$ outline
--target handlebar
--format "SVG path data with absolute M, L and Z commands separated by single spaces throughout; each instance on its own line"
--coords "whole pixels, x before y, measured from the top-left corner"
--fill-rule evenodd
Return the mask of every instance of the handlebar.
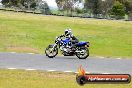
M 64 37 L 66 36 L 62 34 L 60 37 Z

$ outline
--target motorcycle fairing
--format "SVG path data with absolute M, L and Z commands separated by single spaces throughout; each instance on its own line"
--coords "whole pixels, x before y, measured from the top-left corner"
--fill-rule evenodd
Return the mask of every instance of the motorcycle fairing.
M 87 42 L 79 42 L 77 45 L 78 47 L 87 45 Z
M 65 44 L 65 45 L 69 43 L 71 41 L 69 40 L 71 39 L 67 38 L 61 41 Z

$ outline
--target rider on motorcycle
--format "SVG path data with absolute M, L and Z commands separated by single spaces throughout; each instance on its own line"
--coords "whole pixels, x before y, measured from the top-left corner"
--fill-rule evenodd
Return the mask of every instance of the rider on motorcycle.
M 74 49 L 74 47 L 79 41 L 72 33 L 71 29 L 65 29 L 65 34 L 63 35 L 62 36 L 66 38 L 69 38 L 71 42 L 72 46 L 71 44 L 71 49 Z
M 89 51 L 88 46 L 89 48 L 89 42 L 79 42 L 77 38 L 73 35 L 71 29 L 67 29 L 64 31 L 65 33 L 66 34 L 56 37 L 55 42 L 55 44 L 51 44 L 47 47 L 45 51 L 47 57 L 48 56 L 50 58 L 51 58 L 55 57 L 58 53 L 58 48 L 60 49 L 62 54 L 65 56 L 72 56 L 76 55 L 79 59 L 86 59 L 89 55 Z
M 66 38 L 70 38 L 70 39 L 73 45 L 74 44 L 79 42 L 77 38 L 73 35 L 71 29 L 66 29 L 65 32 L 65 36 Z

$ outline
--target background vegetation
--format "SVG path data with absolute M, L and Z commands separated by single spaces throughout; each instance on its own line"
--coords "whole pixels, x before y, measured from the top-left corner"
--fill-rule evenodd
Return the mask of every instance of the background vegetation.
M 38 10 L 43 14 L 51 14 L 60 15 L 73 16 L 90 17 L 98 18 L 103 19 L 101 18 L 114 19 L 124 19 L 127 14 L 129 18 L 126 19 L 128 20 L 132 20 L 132 1 L 130 0 L 55 0 L 57 4 L 58 10 L 56 11 L 52 11 L 54 10 L 50 9 L 46 1 L 38 0 L 3 0 L 1 1 L 4 6 L 4 7 L 15 8 L 23 10 L 30 10 L 35 11 L 33 10 Z M 79 5 L 81 2 L 82 6 L 80 7 Z

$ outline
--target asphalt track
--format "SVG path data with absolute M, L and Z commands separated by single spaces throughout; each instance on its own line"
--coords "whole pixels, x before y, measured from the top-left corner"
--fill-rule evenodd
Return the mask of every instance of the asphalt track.
M 75 57 L 71 57 L 57 56 L 54 58 L 49 58 L 44 55 L 40 54 L 34 54 L 30 53 L 26 54 L 10 53 L 0 53 L 0 68 L 3 69 L 19 69 L 32 70 L 36 70 L 53 71 L 71 72 L 77 72 L 77 69 L 81 64 L 86 71 L 86 72 L 93 73 L 104 73 L 109 74 L 107 73 L 116 74 L 131 74 L 132 76 L 132 59 L 128 59 L 114 58 L 94 57 L 89 57 L 85 60 L 81 60 L 74 56 Z

